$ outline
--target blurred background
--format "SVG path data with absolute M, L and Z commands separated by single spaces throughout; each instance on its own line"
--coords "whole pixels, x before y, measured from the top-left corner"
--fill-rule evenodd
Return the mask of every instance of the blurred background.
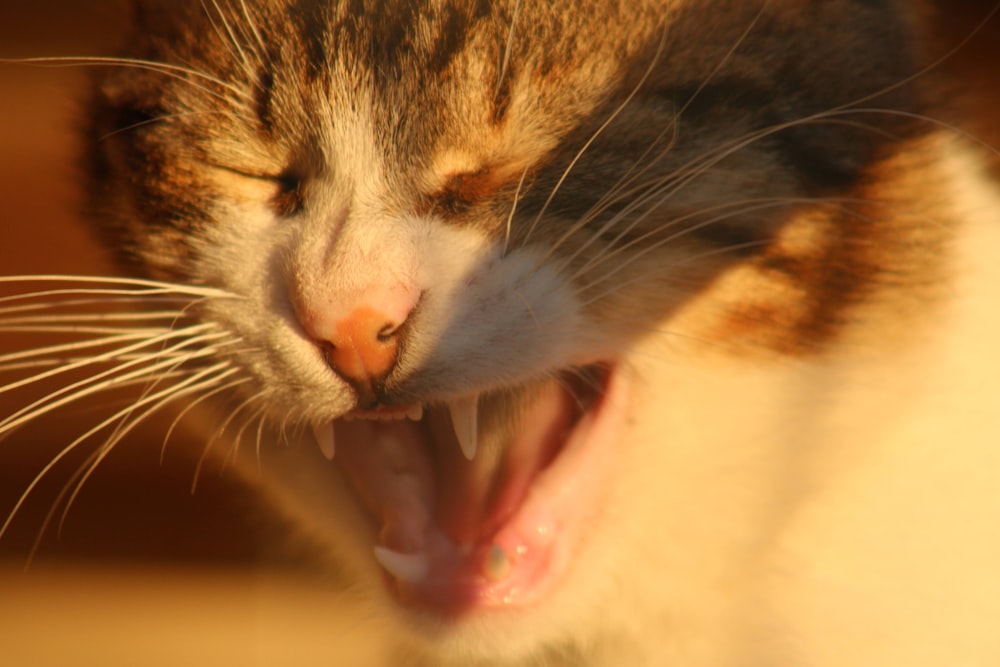
M 309 603 L 282 594 L 278 603 L 253 572 L 258 538 L 267 532 L 267 523 L 252 511 L 253 501 L 234 477 L 208 467 L 194 495 L 190 491 L 199 443 L 183 431 L 169 445 L 161 465 L 160 446 L 170 418 L 155 420 L 118 447 L 84 487 L 60 532 L 50 528 L 34 545 L 48 510 L 83 458 L 73 457 L 51 473 L 29 498 L 0 544 L 0 665 L 168 664 L 176 659 L 146 655 L 140 664 L 131 659 L 178 628 L 203 640 L 192 645 L 197 664 L 212 664 L 212 648 L 233 659 L 233 646 L 250 627 L 301 635 L 302 646 L 308 643 L 302 621 Z M 78 220 L 74 129 L 84 72 L 81 68 L 0 63 L 0 276 L 53 273 L 104 274 L 114 270 Z M 112 54 L 126 18 L 125 0 L 0 0 L 0 58 Z M 940 69 L 972 94 L 962 101 L 963 113 L 947 120 L 1000 147 L 1000 19 L 993 19 Z M 33 478 L 59 450 L 95 423 L 87 409 L 63 410 L 0 441 L 0 523 Z M 933 26 L 942 51 L 970 36 L 997 0 L 941 0 Z M 0 355 L 36 343 L 32 336 L 0 332 Z M 55 635 L 93 650 L 76 650 L 68 664 L 50 641 Z M 0 392 L 0 419 L 24 404 Z M 97 638 L 108 630 L 129 638 L 113 649 Z M 267 665 L 267 649 L 259 641 L 253 657 Z M 197 608 L 214 619 L 210 630 L 201 627 Z M 285 611 L 298 620 L 294 630 L 282 624 Z M 0 284 L 0 295 L 14 293 L 19 286 Z M 280 641 L 276 650 L 289 651 L 288 642 Z M 0 386 L 13 378 L 0 374 Z

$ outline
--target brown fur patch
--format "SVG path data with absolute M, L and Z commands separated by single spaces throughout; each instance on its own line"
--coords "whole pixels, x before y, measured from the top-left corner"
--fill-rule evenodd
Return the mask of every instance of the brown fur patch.
M 897 314 L 933 300 L 942 269 L 938 263 L 952 224 L 945 213 L 923 204 L 915 211 L 915 202 L 937 201 L 941 198 L 926 196 L 940 187 L 928 170 L 928 162 L 933 159 L 933 141 L 918 141 L 906 151 L 872 168 L 865 184 L 835 200 L 795 214 L 762 254 L 721 278 L 719 288 L 707 298 L 721 298 L 721 317 L 704 334 L 730 350 L 767 351 L 794 356 L 817 354 L 852 330 L 859 320 L 879 321 L 888 313 Z

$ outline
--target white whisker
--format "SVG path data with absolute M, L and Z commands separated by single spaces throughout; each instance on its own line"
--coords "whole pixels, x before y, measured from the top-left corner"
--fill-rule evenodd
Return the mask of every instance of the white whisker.
M 0 319 L 0 325 L 5 327 L 14 325 L 23 326 L 34 324 L 43 325 L 70 322 L 84 323 L 95 322 L 135 322 L 165 320 L 172 321 L 186 314 L 181 311 L 171 310 L 169 311 L 131 312 L 119 313 L 68 314 L 64 315 L 40 315 L 17 317 L 7 317 Z
M 204 110 L 200 111 L 178 112 L 167 114 L 163 114 L 149 118 L 144 120 L 120 127 L 114 130 L 101 135 L 99 137 L 101 141 L 126 133 L 139 128 L 163 122 L 169 120 L 184 119 L 188 120 L 197 118 L 204 119 L 215 117 L 222 118 L 228 117 L 231 114 L 224 111 L 214 110 L 207 111 Z
M 630 104 L 641 88 L 652 74 L 665 47 L 669 24 L 664 27 L 660 43 L 649 65 L 640 80 L 625 99 L 596 130 L 575 155 L 563 172 L 529 227 L 522 242 L 526 243 L 541 220 L 563 184 L 569 176 L 575 166 L 596 140 L 625 109 Z M 547 254 L 539 260 L 539 265 L 543 264 L 550 256 Z
M 252 96 L 237 86 L 208 73 L 191 68 L 162 62 L 133 58 L 92 56 L 84 57 L 62 56 L 64 57 L 42 57 L 11 59 L 0 59 L 1 64 L 14 64 L 33 65 L 45 67 L 71 67 L 92 66 L 123 67 L 154 72 L 184 83 L 228 104 L 233 100 L 201 83 L 191 80 L 193 78 L 219 87 L 245 101 L 252 101 Z
M 73 475 L 77 480 L 74 485 L 71 478 L 69 484 L 73 484 L 73 490 L 65 502 L 56 532 L 61 533 L 66 518 L 80 491 L 96 469 L 106 458 L 114 447 L 136 427 L 154 413 L 180 398 L 209 388 L 235 373 L 239 369 L 233 368 L 209 380 L 183 388 L 170 394 L 124 424 L 119 428 L 98 448 L 81 469 L 85 472 L 81 475 Z M 228 389 L 232 389 L 251 380 L 244 378 L 215 389 L 212 394 Z M 53 504 L 53 510 L 59 505 L 63 497 L 62 492 Z M 48 516 L 40 531 L 44 532 L 49 522 Z M 122 420 L 131 418 L 131 413 L 121 416 Z M 173 391 L 178 387 L 171 387 L 166 391 Z
M 24 350 L 17 352 L 0 355 L 0 370 L 7 368 L 2 365 L 17 360 L 58 355 L 68 352 L 76 352 L 92 348 L 100 348 L 134 340 L 149 340 L 149 335 L 146 331 L 132 332 L 123 333 L 117 331 L 115 335 L 110 335 L 105 337 Z M 70 360 L 61 357 L 50 361 L 56 363 L 62 363 Z M 168 329 L 161 329 L 161 333 L 167 333 Z M 115 359 L 120 358 L 119 354 L 115 355 Z M 0 388 L 1 394 L 4 388 Z
M 124 295 L 129 296 L 152 294 L 179 294 L 202 297 L 233 298 L 237 296 L 229 292 L 216 288 L 148 279 L 107 276 L 95 276 L 60 274 L 0 276 L 0 284 L 8 283 L 61 282 L 85 285 L 105 285 L 128 286 L 138 288 L 151 288 L 145 291 L 129 290 L 99 290 L 89 289 L 67 290 L 21 294 L 3 300 L 23 299 L 54 294 Z
M 192 494 L 196 492 L 198 483 L 205 463 L 212 448 L 218 436 L 208 439 L 196 465 L 190 490 Z M 218 388 L 200 397 L 194 404 L 201 403 L 212 398 L 225 391 L 230 390 L 248 380 L 243 379 Z
M 261 402 L 257 408 L 244 422 L 235 435 L 234 440 L 234 447 L 239 447 L 246 429 L 257 419 L 259 418 L 263 421 L 265 411 L 267 410 L 267 405 L 264 400 L 268 393 L 266 390 L 258 393 L 251 399 Z M 257 459 L 259 465 L 259 448 L 257 451 Z
M 523 170 L 513 197 L 510 210 L 507 217 L 505 227 L 505 237 L 501 256 L 506 257 L 508 253 L 512 229 L 513 219 L 516 212 L 520 196 L 529 168 L 529 166 Z
M 187 405 L 175 415 L 170 425 L 165 433 L 161 447 L 160 456 L 161 465 L 164 460 L 167 444 L 172 437 L 174 432 L 185 416 L 206 400 L 214 396 L 217 392 L 212 393 L 201 396 Z
M 230 53 L 241 64 L 244 74 L 250 82 L 255 80 L 254 68 L 246 54 L 224 11 L 217 0 L 210 0 L 215 12 L 213 13 L 204 0 L 200 1 L 209 21 L 220 40 L 227 45 Z M 217 16 L 222 25 L 221 27 L 217 24 L 215 16 Z
M 625 262 L 615 266 L 613 270 L 602 275 L 596 280 L 582 287 L 580 291 L 587 291 L 600 282 L 604 282 L 627 269 L 629 265 L 664 246 L 692 233 L 733 217 L 751 212 L 783 207 L 805 205 L 821 203 L 829 205 L 835 205 L 843 212 L 857 216 L 863 215 L 846 207 L 849 203 L 861 203 L 860 200 L 847 198 L 840 199 L 832 198 L 783 198 L 772 200 L 748 200 L 748 202 L 734 202 L 707 210 L 736 208 L 734 211 L 724 213 L 689 227 L 684 228 L 665 238 L 658 239 L 653 243 L 644 247 Z M 642 243 L 657 235 L 662 230 L 653 230 L 632 240 L 628 243 L 594 259 L 588 265 L 589 269 L 613 258 L 630 247 Z M 755 242 L 753 247 L 768 245 L 770 241 Z M 730 251 L 737 246 L 726 246 Z M 675 226 L 673 220 L 667 227 Z M 583 274 L 582 269 L 577 275 Z
M 651 213 L 652 209 L 631 222 L 628 228 L 611 243 L 606 251 L 592 258 L 575 272 L 573 277 L 574 281 L 586 272 L 616 257 L 630 248 L 662 234 L 664 230 L 678 225 L 692 218 L 697 218 L 716 211 L 726 212 L 684 228 L 663 239 L 658 239 L 655 247 L 660 247 L 692 233 L 739 215 L 782 207 L 821 203 L 831 203 L 835 201 L 828 198 L 820 200 L 813 198 L 782 198 L 780 199 L 754 199 L 724 203 L 671 219 L 666 224 L 644 233 L 621 245 L 614 245 Z M 636 254 L 636 259 L 649 252 L 650 246 Z M 846 201 L 836 200 L 841 203 Z
M 259 58 L 266 58 L 269 50 L 250 12 L 245 0 L 239 0 L 242 13 L 245 23 L 249 28 L 258 48 L 254 49 Z
M 60 374 L 72 371 L 85 366 L 117 359 L 117 355 L 121 353 L 130 353 L 154 345 L 178 338 L 186 338 L 180 344 L 180 348 L 214 339 L 225 337 L 224 333 L 207 334 L 203 337 L 187 338 L 190 334 L 211 330 L 214 326 L 210 324 L 191 325 L 188 329 L 174 330 L 167 329 L 154 336 L 143 335 L 136 343 L 85 359 L 75 364 L 68 364 L 53 371 L 38 374 L 0 387 L 0 394 L 18 388 L 29 385 Z M 161 351 L 150 356 L 161 356 L 165 351 Z M 165 352 L 169 354 L 175 348 L 170 348 Z
M 63 508 L 57 528 L 57 535 L 61 535 L 69 512 L 81 490 L 98 466 L 118 443 L 142 421 L 166 405 L 183 396 L 207 388 L 230 373 L 224 373 L 219 377 L 187 388 L 165 398 L 122 427 L 118 428 L 98 449 L 92 452 L 66 483 L 51 505 L 38 530 L 36 538 L 29 555 L 29 562 L 39 547 L 40 541 L 48 529 L 59 506 Z M 121 418 L 127 419 L 128 415 Z
M 13 520 L 28 498 L 42 481 L 54 468 L 61 461 L 85 441 L 136 408 L 159 400 L 186 387 L 201 381 L 205 377 L 213 373 L 224 370 L 230 367 L 229 362 L 223 362 L 196 373 L 187 379 L 174 386 L 147 397 L 138 403 L 131 405 L 107 418 L 81 435 L 55 455 L 32 480 L 24 490 L 0 527 L 0 539 L 6 533 Z M 218 378 L 214 378 L 205 384 L 211 386 L 218 382 Z M 236 373 L 236 368 L 231 370 Z
M 521 8 L 521 0 L 517 0 L 513 8 L 505 46 L 494 94 L 494 100 L 498 98 L 509 64 L 513 49 L 516 22 Z
M 161 327 L 153 328 L 133 328 L 111 327 L 80 326 L 62 325 L 37 325 L 31 326 L 9 325 L 0 325 L 0 333 L 23 333 L 97 335 L 113 335 L 123 331 L 151 336 L 171 329 Z
M 73 310 L 85 307 L 96 306 L 107 308 L 113 306 L 130 306 L 138 304 L 164 308 L 168 307 L 173 303 L 181 303 L 186 305 L 192 303 L 191 298 L 186 295 L 162 295 L 144 296 L 140 295 L 133 297 L 113 297 L 105 296 L 93 299 L 83 299 L 47 300 L 37 303 L 23 303 L 19 305 L 0 307 L 0 316 L 55 310 Z M 179 314 L 185 310 L 175 310 Z M 17 295 L 23 297 L 27 295 Z
M 769 241 L 751 241 L 743 243 L 734 244 L 686 256 L 681 260 L 673 264 L 672 267 L 682 267 L 709 258 L 730 253 L 764 247 L 770 243 Z M 586 307 L 598 302 L 603 299 L 609 294 L 648 278 L 642 275 L 633 275 L 629 279 L 617 281 L 610 287 L 602 292 L 591 296 L 581 303 L 582 307 Z M 603 278 L 590 284 L 590 289 L 601 282 L 606 282 Z
M 155 352 L 143 357 L 123 363 L 57 390 L 21 409 L 0 421 L 0 434 L 23 423 L 33 420 L 62 406 L 108 389 L 117 387 L 121 382 L 140 377 L 149 377 L 158 371 L 184 362 L 206 357 L 216 354 L 214 348 L 202 348 L 180 356 L 172 353 L 193 345 L 198 345 L 209 340 L 220 338 L 223 334 L 212 334 L 183 341 L 166 352 Z M 7 391 L 15 387 L 38 381 L 42 377 L 50 377 L 70 369 L 59 368 L 35 376 L 26 380 L 3 387 L 0 391 Z M 125 370 L 156 359 L 162 360 L 121 375 L 115 375 Z M 74 366 L 79 369 L 94 362 L 86 361 Z M 64 396 L 58 400 L 51 400 L 60 396 Z

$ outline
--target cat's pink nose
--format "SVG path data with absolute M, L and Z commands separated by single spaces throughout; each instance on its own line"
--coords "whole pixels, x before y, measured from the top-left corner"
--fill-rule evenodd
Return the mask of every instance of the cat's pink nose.
M 321 348 L 330 367 L 356 391 L 359 408 L 372 408 L 378 403 L 377 391 L 398 363 L 400 350 L 406 327 L 419 296 L 410 290 L 378 290 L 380 294 L 370 294 L 346 308 L 336 308 L 332 305 L 310 308 L 300 303 L 298 309 L 303 326 Z
M 354 383 L 370 384 L 384 379 L 396 364 L 399 348 L 399 331 L 404 322 L 392 317 L 373 307 L 360 306 L 334 324 L 332 335 L 324 341 L 326 358 L 331 366 L 346 379 Z

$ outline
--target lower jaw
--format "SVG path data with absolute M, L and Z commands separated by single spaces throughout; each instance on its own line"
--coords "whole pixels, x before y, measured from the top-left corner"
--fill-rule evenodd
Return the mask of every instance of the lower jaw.
M 621 445 L 628 402 L 628 383 L 624 373 L 613 367 L 608 372 L 602 392 L 575 423 L 554 461 L 539 473 L 513 511 L 472 543 L 459 547 L 441 531 L 433 528 L 425 534 L 423 549 L 429 564 L 428 571 L 420 576 L 400 576 L 384 566 L 383 579 L 392 594 L 405 608 L 452 619 L 482 612 L 526 607 L 543 603 L 570 576 L 574 561 L 585 544 L 609 481 L 616 449 Z

